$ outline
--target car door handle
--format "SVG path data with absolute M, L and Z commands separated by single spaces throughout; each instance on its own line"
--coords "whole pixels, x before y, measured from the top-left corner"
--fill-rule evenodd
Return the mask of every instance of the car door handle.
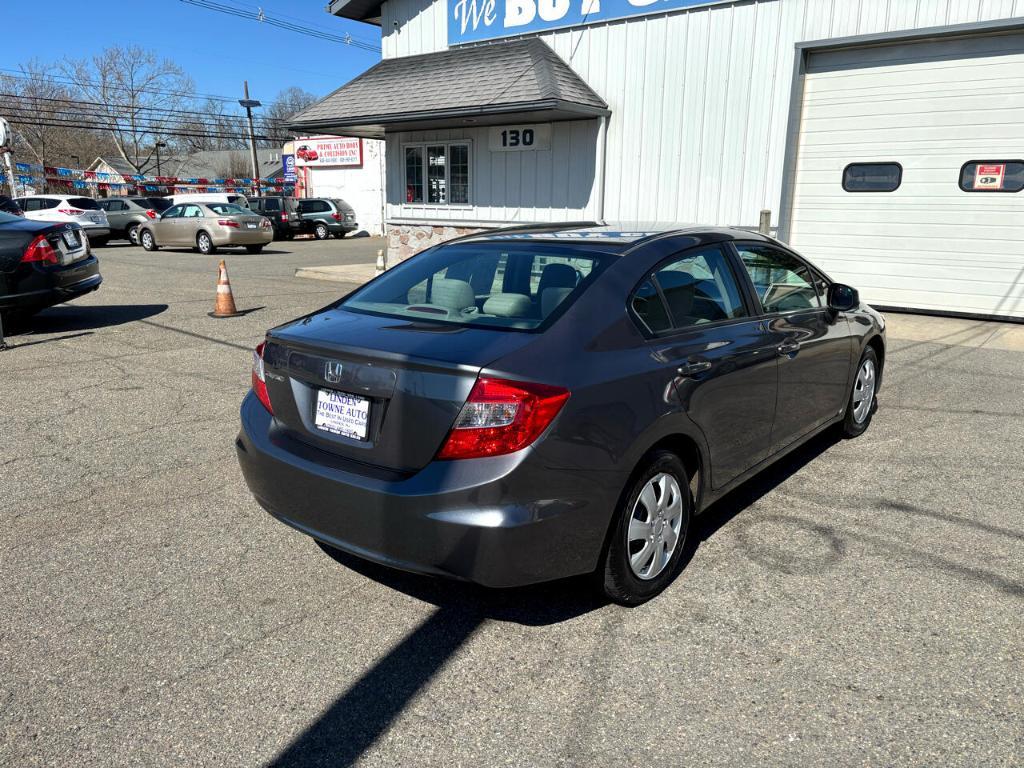
M 691 376 L 708 370 L 712 367 L 712 363 L 709 361 L 703 360 L 705 361 L 690 361 L 681 366 L 677 370 L 678 374 L 682 376 Z
M 791 355 L 797 353 L 801 346 L 799 342 L 790 339 L 783 342 L 778 346 L 777 350 L 780 355 Z

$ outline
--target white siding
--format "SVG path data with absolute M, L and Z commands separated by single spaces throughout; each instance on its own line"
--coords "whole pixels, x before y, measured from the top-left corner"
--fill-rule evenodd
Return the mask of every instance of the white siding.
M 394 133 L 387 136 L 388 220 L 410 220 L 434 222 L 511 223 L 520 222 L 575 221 L 595 218 L 597 214 L 595 202 L 597 121 L 588 120 L 557 123 L 553 126 L 550 149 L 545 151 L 491 152 L 488 148 L 488 129 L 484 127 Z M 471 140 L 471 206 L 408 205 L 404 203 L 404 145 L 408 143 L 457 140 Z
M 605 218 L 756 225 L 761 208 L 771 208 L 776 224 L 780 203 L 795 46 L 800 41 L 1024 16 L 1024 0 L 761 0 L 681 11 L 540 34 L 610 105 Z M 397 57 L 442 50 L 447 47 L 446 0 L 386 0 L 382 17 L 384 57 Z M 564 215 L 538 208 L 532 218 L 543 220 Z M 486 205 L 488 216 L 499 214 L 501 206 Z M 527 212 L 516 206 L 517 220 L 526 220 Z M 573 175 L 567 182 L 574 188 L 581 182 Z
M 302 166 L 299 170 L 308 180 L 307 197 L 327 197 L 343 199 L 351 205 L 356 213 L 360 231 L 365 231 L 372 235 L 383 235 L 384 231 L 382 216 L 384 203 L 383 190 L 385 174 L 385 142 L 369 139 L 363 139 L 363 164 L 359 167 L 334 167 Z
M 1024 33 L 886 46 L 811 55 L 805 80 L 804 106 L 794 188 L 791 243 L 837 279 L 857 286 L 867 301 L 887 306 L 1024 317 L 1024 193 L 967 193 L 958 188 L 961 167 L 970 160 L 1018 160 L 1024 158 Z M 890 193 L 846 193 L 841 186 L 843 170 L 850 162 L 897 161 L 904 167 L 901 187 Z

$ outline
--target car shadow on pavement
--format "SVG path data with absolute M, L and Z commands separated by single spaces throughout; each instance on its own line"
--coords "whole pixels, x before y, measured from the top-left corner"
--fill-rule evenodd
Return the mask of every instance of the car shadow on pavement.
M 534 586 L 499 590 L 392 570 L 321 544 L 322 550 L 338 563 L 388 587 L 438 607 L 434 612 L 370 669 L 268 764 L 276 768 L 352 765 L 386 732 L 402 711 L 486 621 L 510 622 L 532 626 L 543 626 L 567 620 L 608 605 L 584 576 Z M 695 533 L 683 556 L 688 562 L 700 544 L 738 514 L 839 441 L 838 433 L 832 430 L 813 439 L 713 505 L 695 521 Z
M 12 329 L 12 333 L 33 334 L 43 334 L 89 330 L 120 325 L 145 319 L 160 314 L 168 309 L 168 304 L 102 305 L 88 305 L 66 304 L 49 308 L 22 322 Z

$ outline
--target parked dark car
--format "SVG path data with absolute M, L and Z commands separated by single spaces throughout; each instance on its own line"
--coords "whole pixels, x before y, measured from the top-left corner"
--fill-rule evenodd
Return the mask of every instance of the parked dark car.
M 0 212 L 0 308 L 6 320 L 29 316 L 49 306 L 67 301 L 97 289 L 102 281 L 97 260 L 90 252 L 87 239 L 78 223 L 53 223 L 27 219 Z
M 0 212 L 6 213 L 17 216 L 24 216 L 24 214 L 17 202 L 8 196 L 0 194 Z
M 330 198 L 305 198 L 299 200 L 299 211 L 302 216 L 302 227 L 304 232 L 313 233 L 316 239 L 326 239 L 332 235 L 339 238 L 358 229 L 358 225 L 354 209 L 343 200 Z
M 335 304 L 269 331 L 254 355 L 253 388 L 242 404 L 237 451 L 247 483 L 260 504 L 280 520 L 336 549 L 401 569 L 464 579 L 501 588 L 592 572 L 608 597 L 623 604 L 643 603 L 666 587 L 680 569 L 693 515 L 812 436 L 833 427 L 852 437 L 864 432 L 872 419 L 885 359 L 884 318 L 857 295 L 773 239 L 739 230 L 698 228 L 656 231 L 565 224 L 560 227 L 502 230 L 437 245 L 393 268 Z
M 114 197 L 97 201 L 100 207 L 106 212 L 112 239 L 127 239 L 133 245 L 139 245 L 139 230 L 140 226 L 159 217 L 161 213 L 171 207 L 171 201 L 157 197 Z
M 304 231 L 303 227 L 302 216 L 299 211 L 299 200 L 293 197 L 277 196 L 268 196 L 249 199 L 249 205 L 250 209 L 270 219 L 273 226 L 275 239 L 283 239 L 290 240 Z

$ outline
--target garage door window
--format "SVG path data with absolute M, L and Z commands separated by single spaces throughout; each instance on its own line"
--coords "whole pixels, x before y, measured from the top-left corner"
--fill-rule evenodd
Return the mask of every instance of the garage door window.
M 966 192 L 1005 192 L 1016 193 L 1024 189 L 1024 161 L 1018 160 L 986 160 L 984 161 L 970 161 L 962 167 L 960 175 L 960 188 Z
M 854 163 L 845 167 L 843 174 L 843 189 L 847 192 L 892 192 L 900 187 L 902 179 L 902 166 L 898 163 Z

